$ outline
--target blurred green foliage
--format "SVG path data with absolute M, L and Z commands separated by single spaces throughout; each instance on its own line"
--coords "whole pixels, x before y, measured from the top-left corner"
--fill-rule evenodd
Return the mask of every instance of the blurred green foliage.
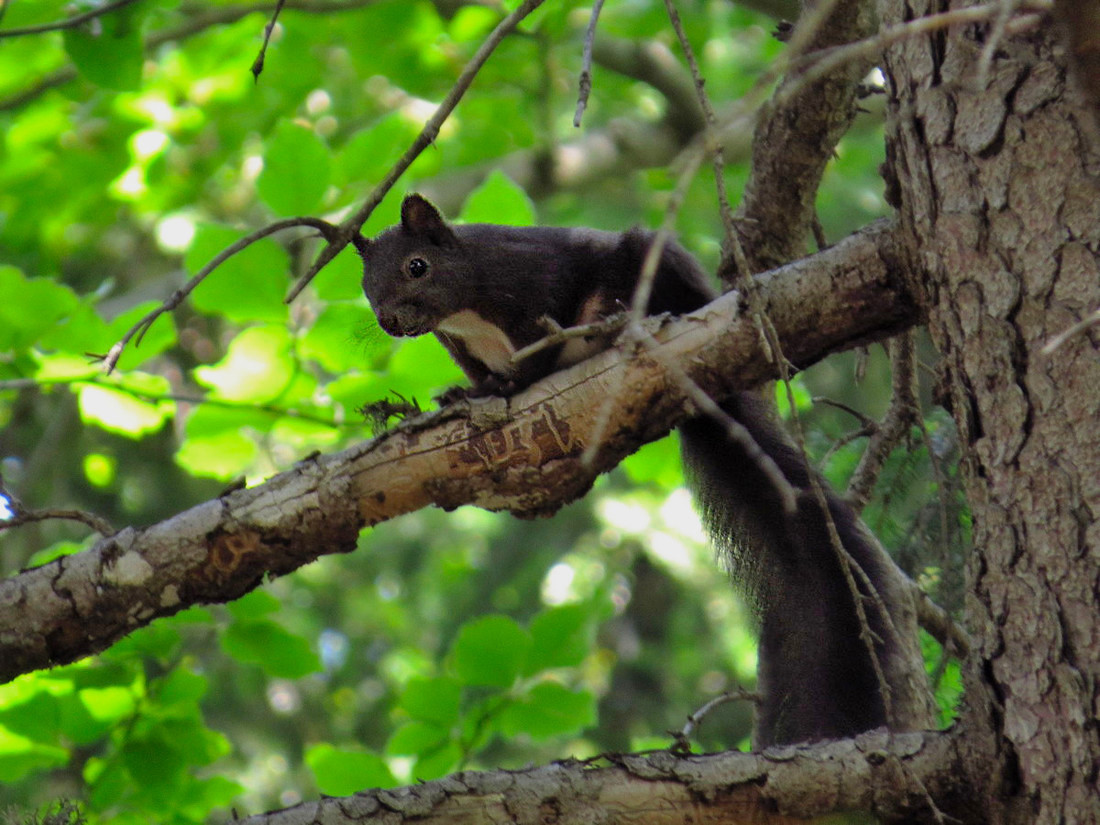
M 249 74 L 269 12 L 243 3 L 146 0 L 68 30 L 0 39 L 0 469 L 6 491 L 30 507 L 80 507 L 122 526 L 151 524 L 216 495 L 231 478 L 259 481 L 313 450 L 335 450 L 371 435 L 355 408 L 393 393 L 424 402 L 462 377 L 433 339 L 393 342 L 381 332 L 359 291 L 359 259 L 345 249 L 290 307 L 282 297 L 319 248 L 310 230 L 292 231 L 261 241 L 222 265 L 181 305 L 126 348 L 115 375 L 102 375 L 95 360 L 223 248 L 274 218 L 299 214 L 334 216 L 358 203 L 403 153 L 501 13 L 489 6 L 385 0 L 282 13 L 258 83 Z M 465 767 L 505 766 L 671 743 L 664 732 L 733 682 L 752 683 L 755 653 L 748 621 L 704 543 L 681 486 L 674 438 L 645 447 L 553 520 L 530 523 L 473 510 L 416 513 L 363 534 L 356 554 L 323 559 L 228 606 L 193 609 L 135 632 L 101 656 L 0 685 L 0 804 L 30 808 L 73 798 L 93 823 L 195 822 L 290 804 L 300 799 L 428 779 Z M 454 218 L 511 223 L 585 224 L 615 229 L 661 221 L 676 176 L 662 166 L 596 176 L 568 189 L 518 184 L 504 172 L 517 157 L 539 157 L 584 135 L 657 128 L 670 109 L 654 86 L 598 66 L 582 132 L 571 127 L 587 5 L 549 1 L 497 50 L 454 115 L 371 217 L 367 234 L 394 222 L 402 193 L 422 189 L 451 202 Z M 965 531 L 947 418 L 936 415 L 889 464 L 866 517 L 888 545 L 943 598 L 954 598 Z M 835 484 L 844 485 L 865 440 L 841 441 L 859 422 L 810 399 L 822 394 L 880 416 L 888 399 L 888 366 L 875 349 L 856 388 L 856 355 L 837 356 L 796 379 L 796 396 L 811 452 Z M 782 46 L 769 35 L 770 22 L 723 0 L 695 0 L 681 10 L 717 106 L 748 90 Z M 875 170 L 881 159 L 881 124 L 871 112 L 845 137 L 819 197 L 822 223 L 833 240 L 886 210 Z M 5 574 L 87 547 L 86 529 L 65 522 L 46 522 L 0 533 L 0 564 Z M 717 261 L 720 231 L 712 181 L 697 178 L 677 219 L 681 238 L 710 267 Z M 633 0 L 607 5 L 599 26 L 603 35 L 676 45 L 661 3 Z M 696 732 L 702 750 L 744 745 L 749 734 L 749 709 L 727 704 Z M 0 31 L 55 21 L 91 3 L 5 3 Z M 941 682 L 946 721 L 959 688 L 957 670 L 929 643 L 929 669 Z M 748 174 L 741 160 L 725 170 L 734 194 Z

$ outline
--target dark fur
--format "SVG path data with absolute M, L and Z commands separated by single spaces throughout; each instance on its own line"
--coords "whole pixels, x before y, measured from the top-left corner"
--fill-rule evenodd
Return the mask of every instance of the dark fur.
M 760 621 L 759 682 L 764 698 L 758 712 L 756 742 L 761 745 L 846 736 L 885 724 L 885 713 L 871 657 L 861 637 L 852 594 L 829 537 L 824 517 L 810 490 L 809 472 L 803 459 L 752 393 L 739 393 L 725 403 L 723 408 L 744 426 L 799 493 L 798 513 L 785 516 L 777 491 L 745 449 L 728 439 L 720 425 L 707 418 L 690 419 L 681 426 L 684 460 L 689 481 L 713 539 L 755 609 Z M 471 310 L 504 332 L 518 349 L 546 335 L 537 319 L 548 315 L 563 327 L 575 324 L 594 295 L 608 315 L 628 306 L 652 235 L 636 229 L 622 234 L 583 229 L 473 225 L 449 227 L 428 202 L 414 195 L 404 200 L 401 224 L 359 247 L 365 262 L 364 289 L 384 329 L 395 335 L 426 333 L 457 310 Z M 648 312 L 681 314 L 701 307 L 714 296 L 700 267 L 688 253 L 673 243 L 663 253 Z M 439 336 L 478 391 L 526 386 L 555 369 L 558 353 L 552 350 L 526 362 L 510 375 L 494 375 L 468 353 L 462 342 Z M 822 483 L 836 527 L 850 556 L 876 588 L 882 577 L 882 560 L 861 529 L 854 512 Z M 883 663 L 893 655 L 892 635 L 872 599 L 863 599 L 869 623 L 878 640 L 877 654 Z M 406 264 L 413 257 L 429 263 L 429 274 L 413 278 Z

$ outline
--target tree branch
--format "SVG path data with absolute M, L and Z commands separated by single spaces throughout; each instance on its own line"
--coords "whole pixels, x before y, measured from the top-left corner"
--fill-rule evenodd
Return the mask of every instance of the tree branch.
M 870 65 L 869 57 L 840 65 L 827 76 L 805 84 L 797 70 L 788 74 L 758 122 L 755 136 L 752 166 L 739 211 L 741 243 L 749 255 L 752 271 L 771 268 L 804 255 L 806 238 L 814 217 L 814 200 L 826 165 L 833 155 L 837 143 L 855 118 L 855 86 Z M 796 56 L 863 39 L 871 32 L 873 17 L 870 0 L 825 0 L 807 7 L 789 45 Z M 723 264 L 723 278 L 730 268 Z
M 110 13 L 126 6 L 133 4 L 137 0 L 113 0 L 113 1 L 89 10 L 55 22 L 5 30 L 0 30 L 0 39 L 39 34 L 76 28 L 96 18 Z
M 781 822 L 845 811 L 868 811 L 885 821 L 916 823 L 940 821 L 924 795 L 911 792 L 918 785 L 929 789 L 941 810 L 963 823 L 979 822 L 975 798 L 950 793 L 961 774 L 961 759 L 955 733 L 891 734 L 872 732 L 859 737 L 809 746 L 774 748 L 759 754 L 734 752 L 680 757 L 666 751 L 640 755 L 607 755 L 609 765 L 597 767 L 588 761 L 568 760 L 520 771 L 465 772 L 404 788 L 364 791 L 350 797 L 324 799 L 240 820 L 242 825 L 299 825 L 414 821 L 428 825 L 556 822 L 560 825 L 586 825 L 593 822 L 645 822 L 685 825 L 689 823 Z
M 753 323 L 739 314 L 740 295 L 732 292 L 684 319 L 652 318 L 646 322 L 658 345 L 635 356 L 624 345 L 549 377 L 516 396 L 466 402 L 418 418 L 384 436 L 336 454 L 311 458 L 251 489 L 233 491 L 146 529 L 128 528 L 82 552 L 24 572 L 0 584 L 0 680 L 100 651 L 135 629 L 194 604 L 229 601 L 256 587 L 268 576 L 288 573 L 324 554 L 354 550 L 360 529 L 431 504 L 450 510 L 466 503 L 528 517 L 548 514 L 588 491 L 595 477 L 693 412 L 682 387 L 663 365 L 671 363 L 716 399 L 774 376 Z M 888 337 L 918 321 L 912 301 L 895 287 L 899 279 L 892 267 L 893 227 L 880 222 L 826 251 L 761 277 L 761 297 L 792 362 L 803 367 L 838 349 Z M 616 386 L 620 398 L 614 426 L 604 428 L 600 442 L 592 443 L 600 406 L 591 399 L 605 396 Z

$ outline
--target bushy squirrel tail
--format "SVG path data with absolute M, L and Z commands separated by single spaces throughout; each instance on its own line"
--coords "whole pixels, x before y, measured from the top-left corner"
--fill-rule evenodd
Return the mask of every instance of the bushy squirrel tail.
M 899 731 L 931 727 L 931 700 L 917 642 L 915 613 L 904 577 L 859 520 L 855 512 L 818 476 L 831 519 L 844 549 L 844 562 L 832 539 L 830 527 L 811 483 L 812 470 L 772 416 L 764 402 L 752 393 L 738 393 L 722 405 L 726 413 L 747 430 L 748 438 L 732 439 L 723 423 L 702 416 L 681 424 L 683 459 L 688 482 L 716 548 L 759 620 L 758 691 L 762 694 L 754 737 L 755 747 L 851 736 L 886 724 Z

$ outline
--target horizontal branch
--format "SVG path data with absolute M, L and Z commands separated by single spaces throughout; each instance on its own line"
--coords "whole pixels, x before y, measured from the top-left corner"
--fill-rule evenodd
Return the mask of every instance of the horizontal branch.
M 493 825 L 500 822 L 581 825 L 596 822 L 638 822 L 683 825 L 753 822 L 784 822 L 836 812 L 866 811 L 878 815 L 883 821 L 942 822 L 945 813 L 958 822 L 976 821 L 965 800 L 951 799 L 948 792 L 962 774 L 960 757 L 952 733 L 887 734 L 875 731 L 859 737 L 810 746 L 774 748 L 759 754 L 733 752 L 683 757 L 668 752 L 605 757 L 611 765 L 597 767 L 587 762 L 569 760 L 519 771 L 462 772 L 446 778 L 390 790 L 367 790 L 350 797 L 321 799 L 240 820 L 241 825 L 300 825 L 380 822 L 391 825 L 414 820 L 420 825 Z M 942 809 L 932 812 L 930 801 L 935 798 Z
M 171 615 L 194 604 L 224 602 L 240 597 L 270 576 L 288 573 L 324 554 L 354 551 L 360 529 L 432 504 L 448 509 L 468 504 L 527 517 L 548 514 L 585 493 L 596 477 L 647 442 L 661 437 L 693 411 L 681 383 L 670 376 L 669 364 L 717 399 L 772 377 L 753 319 L 739 317 L 739 295 L 731 292 L 684 319 L 649 319 L 657 347 L 638 351 L 624 344 L 541 381 L 509 399 L 481 399 L 417 417 L 384 436 L 337 453 L 309 458 L 255 488 L 232 491 L 149 528 L 127 528 L 86 550 L 0 582 L 0 680 L 98 652 L 156 617 Z M 762 276 L 761 296 L 789 359 L 801 368 L 839 349 L 886 337 L 917 322 L 914 305 L 898 288 L 892 264 L 892 227 L 882 222 L 817 255 Z M 605 407 L 592 399 L 614 400 L 609 427 Z

